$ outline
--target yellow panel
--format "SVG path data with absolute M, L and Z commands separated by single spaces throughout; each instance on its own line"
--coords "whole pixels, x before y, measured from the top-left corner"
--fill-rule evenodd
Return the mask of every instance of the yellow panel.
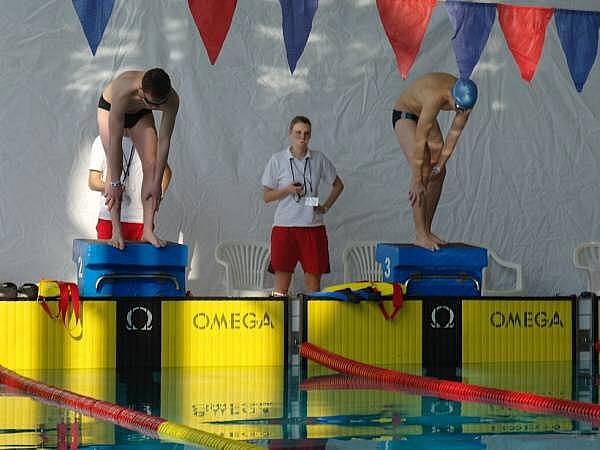
M 284 365 L 285 320 L 283 300 L 233 300 L 228 301 L 220 300 L 198 300 L 178 302 L 162 302 L 162 363 L 163 367 L 278 366 Z
M 37 302 L 25 301 L 14 302 L 0 301 L 0 323 L 4 324 L 0 332 L 0 364 L 13 370 L 30 369 L 114 368 L 116 359 L 115 355 L 116 335 L 116 303 L 112 301 L 85 301 L 81 303 L 81 326 L 70 323 L 71 329 L 67 329 L 60 321 L 51 319 L 42 309 Z M 57 310 L 56 301 L 48 302 L 52 312 Z
M 23 370 L 17 371 L 22 376 L 85 396 L 114 403 L 116 399 L 116 376 L 115 369 L 79 369 L 77 370 Z M 66 413 L 53 405 L 48 405 L 24 396 L 4 397 L 0 396 L 0 429 L 37 429 L 42 423 L 46 429 L 54 429 L 55 425 L 65 420 Z M 114 442 L 114 424 L 97 420 L 88 416 L 69 412 L 67 420 L 71 424 L 77 415 L 80 427 L 80 433 L 85 442 L 98 444 Z
M 112 423 L 95 419 L 87 418 L 85 416 L 81 416 L 83 422 L 80 429 L 80 445 L 83 446 L 87 445 L 110 444 L 115 444 L 115 425 Z
M 392 392 L 385 390 L 354 390 L 312 390 L 307 392 L 307 416 L 312 417 L 321 417 L 351 415 L 367 415 L 380 414 L 384 416 L 389 413 L 391 407 L 395 411 L 402 411 L 402 416 L 421 416 L 421 396 L 400 392 Z
M 17 445 L 38 446 L 44 439 L 44 446 L 56 446 L 56 428 L 59 423 L 65 423 L 68 428 L 73 426 L 73 421 L 78 420 L 80 444 L 114 444 L 114 432 L 115 426 L 111 423 L 102 421 L 72 412 L 67 413 L 56 406 L 51 406 L 27 397 L 15 396 L 0 397 L 0 430 L 15 430 L 15 433 L 0 433 L 0 443 L 10 447 Z M 36 430 L 28 432 L 26 430 Z
M 462 371 L 464 383 L 521 392 L 525 392 L 563 399 L 572 399 L 572 362 L 554 362 L 552 363 L 505 363 L 483 364 L 470 364 L 463 366 Z M 535 432 L 572 429 L 572 421 L 566 418 L 552 417 L 544 417 L 533 420 L 529 419 L 522 422 L 485 424 L 469 424 L 471 432 Z M 464 402 L 461 408 L 461 415 L 465 416 L 486 417 L 520 417 L 529 414 L 524 412 L 497 405 Z
M 25 396 L 0 396 L 0 430 L 13 429 L 23 430 L 32 429 L 39 429 L 41 424 L 57 424 L 61 419 L 61 414 L 58 408 L 41 403 Z
M 171 421 L 194 428 L 205 429 L 204 424 L 208 422 L 271 419 L 278 419 L 283 416 L 284 406 L 284 366 L 275 366 L 269 367 L 261 366 L 259 367 L 211 368 L 164 368 L 161 372 L 161 416 Z
M 422 301 L 406 301 L 394 320 L 385 320 L 376 304 L 365 302 L 355 304 L 337 301 L 310 300 L 307 307 L 307 340 L 313 344 L 335 353 L 364 363 L 382 366 L 397 366 L 401 364 L 422 364 L 422 359 Z M 384 303 L 388 312 L 394 310 L 390 300 Z M 312 376 L 311 370 L 312 363 L 309 367 L 309 376 Z
M 10 449 L 27 448 L 36 449 L 49 448 L 53 449 L 57 448 L 57 439 L 56 432 L 52 430 L 53 431 L 36 432 L 38 431 L 30 432 L 0 433 L 0 447 Z
M 463 363 L 525 361 L 570 361 L 572 357 L 572 306 L 570 302 L 554 300 L 516 300 L 505 299 L 501 300 L 470 300 L 462 302 L 462 346 Z

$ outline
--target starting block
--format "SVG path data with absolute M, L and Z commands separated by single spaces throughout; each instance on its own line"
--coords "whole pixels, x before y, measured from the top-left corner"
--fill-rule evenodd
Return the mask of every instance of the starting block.
M 73 260 L 77 268 L 77 279 L 80 295 L 84 297 L 164 297 L 169 298 L 184 297 L 186 292 L 185 275 L 188 258 L 188 248 L 184 245 L 169 242 L 165 248 L 155 248 L 151 244 L 142 242 L 127 242 L 124 250 L 119 250 L 103 241 L 84 239 L 74 239 L 73 244 Z
M 481 295 L 482 269 L 488 265 L 487 249 L 458 243 L 445 245 L 435 252 L 410 244 L 379 243 L 376 250 L 376 260 L 382 267 L 383 281 L 403 284 L 406 288 L 406 295 L 415 296 L 477 297 Z

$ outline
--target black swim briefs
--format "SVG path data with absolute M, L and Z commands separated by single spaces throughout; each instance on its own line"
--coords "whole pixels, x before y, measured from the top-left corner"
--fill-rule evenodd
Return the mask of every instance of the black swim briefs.
M 130 129 L 138 122 L 140 118 L 146 114 L 153 112 L 149 109 L 142 109 L 134 113 L 126 113 L 124 117 L 124 128 Z M 105 110 L 110 111 L 112 105 L 101 95 L 98 103 L 98 107 Z
M 409 112 L 400 111 L 396 110 L 393 110 L 392 115 L 392 124 L 395 129 L 395 125 L 398 120 L 403 119 L 414 120 L 412 121 L 418 122 L 419 116 Z

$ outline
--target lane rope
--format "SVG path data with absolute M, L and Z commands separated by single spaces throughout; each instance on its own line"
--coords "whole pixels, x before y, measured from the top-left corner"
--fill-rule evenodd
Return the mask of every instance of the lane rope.
M 263 448 L 245 442 L 232 440 L 193 428 L 168 421 L 163 418 L 154 416 L 109 402 L 81 395 L 25 377 L 0 365 L 0 383 L 9 387 L 20 391 L 43 401 L 99 419 L 111 422 L 117 425 L 157 439 L 163 438 L 197 444 L 219 450 L 235 450 L 258 449 Z
M 381 368 L 349 359 L 306 342 L 300 345 L 299 351 L 301 356 L 323 366 L 344 374 L 370 379 L 383 383 L 390 383 L 404 388 L 418 394 L 434 395 L 449 400 L 484 403 L 504 406 L 524 411 L 562 416 L 591 423 L 596 426 L 600 426 L 600 405 L 556 398 L 535 394 L 480 386 L 422 376 L 413 375 L 393 370 Z

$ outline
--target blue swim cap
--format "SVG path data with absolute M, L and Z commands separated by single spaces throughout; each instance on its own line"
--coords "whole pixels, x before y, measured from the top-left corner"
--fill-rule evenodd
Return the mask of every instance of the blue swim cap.
M 452 95 L 454 98 L 457 107 L 463 109 L 471 109 L 475 104 L 477 99 L 478 93 L 477 86 L 472 80 L 468 79 L 458 79 L 454 85 L 452 89 Z

